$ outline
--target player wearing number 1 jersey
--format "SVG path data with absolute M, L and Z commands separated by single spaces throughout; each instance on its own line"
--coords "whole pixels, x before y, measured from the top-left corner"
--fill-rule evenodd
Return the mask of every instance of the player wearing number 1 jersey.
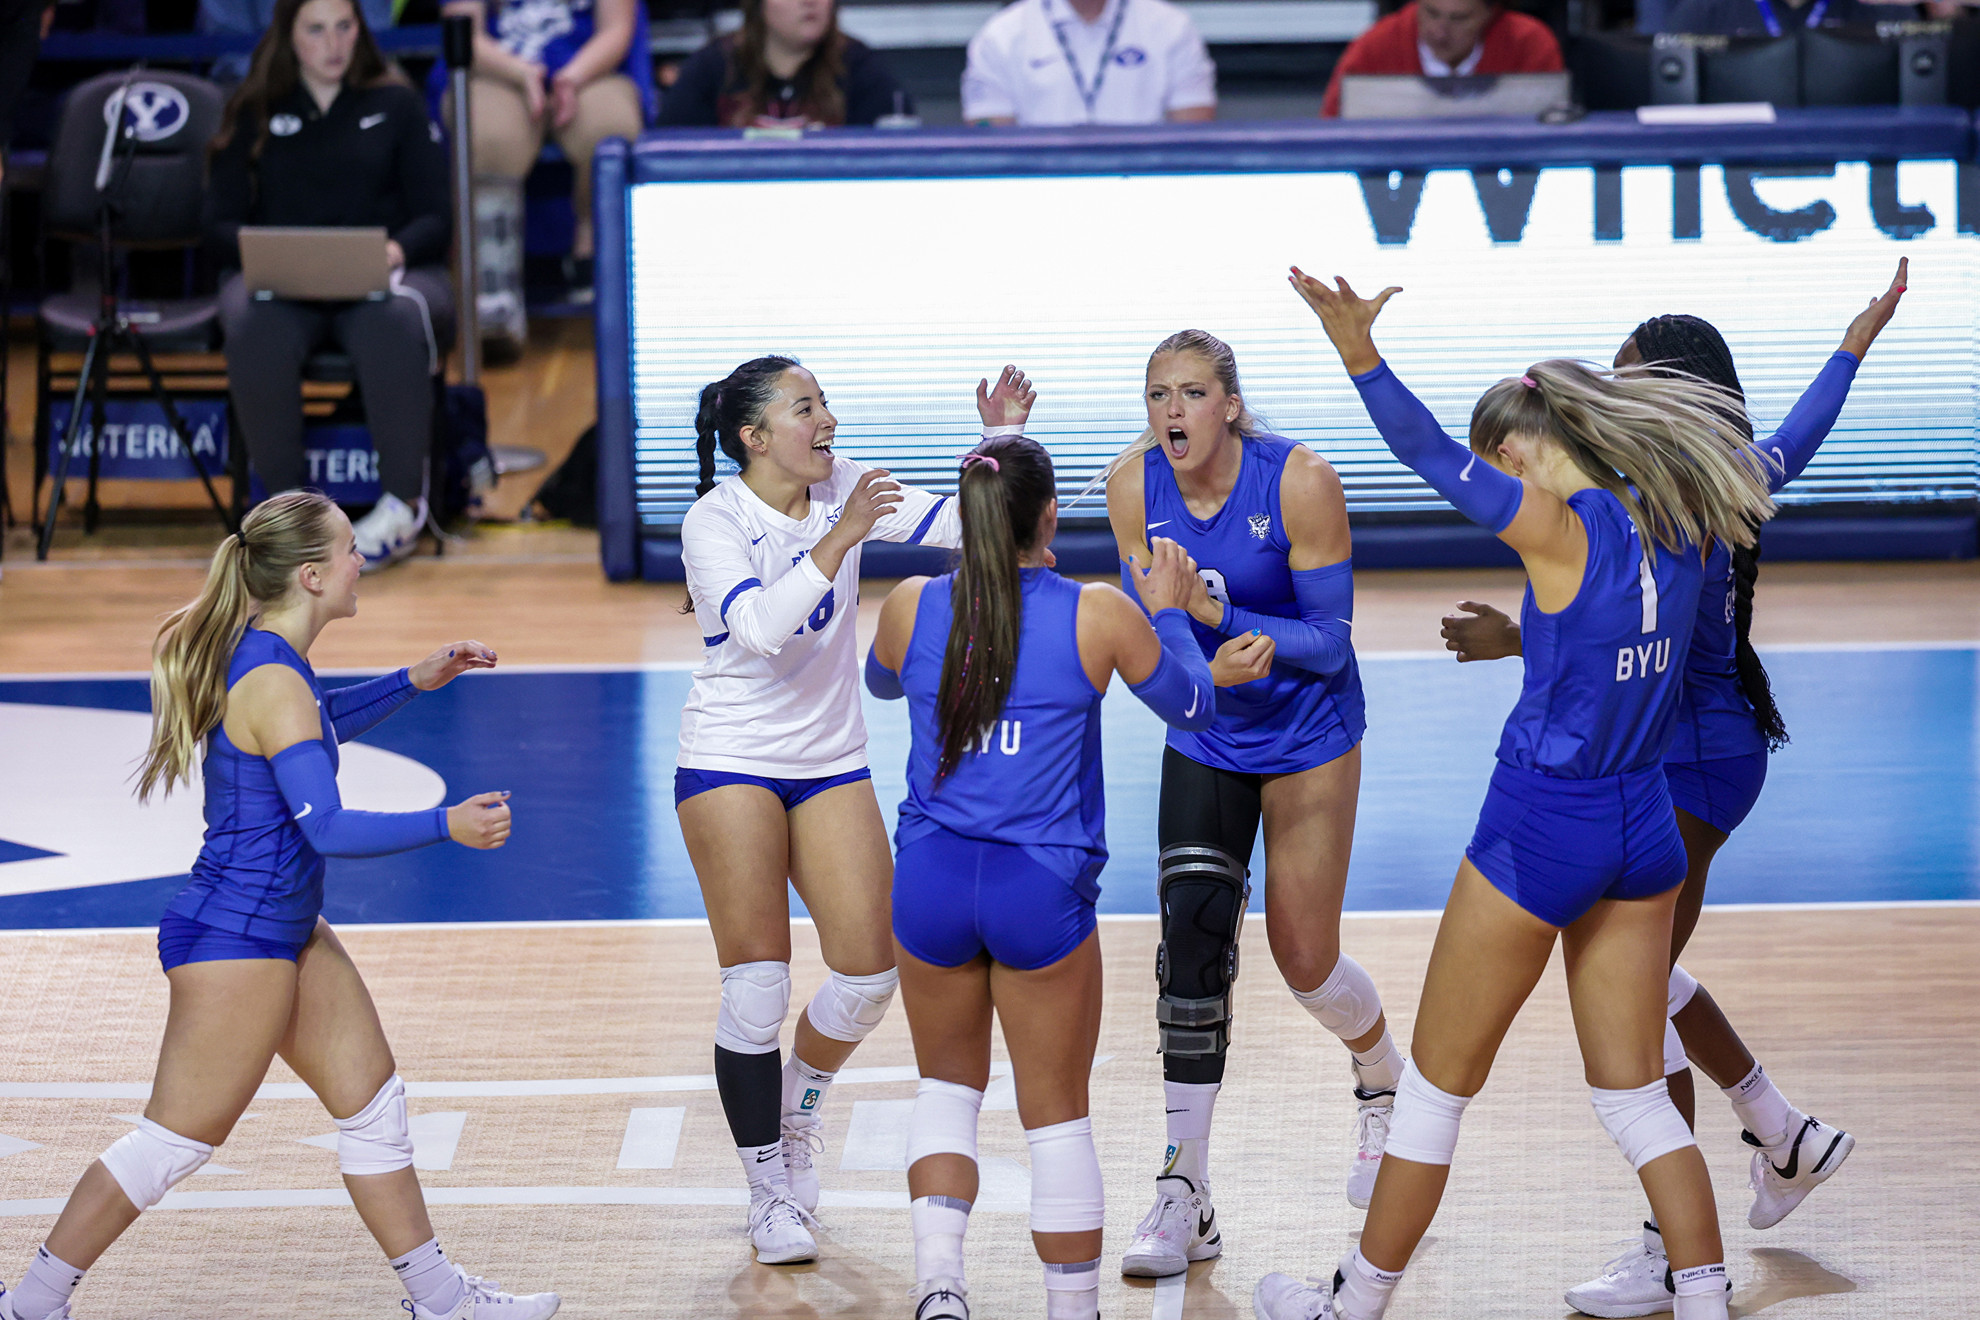
M 890 934 L 891 855 L 867 766 L 854 634 L 861 544 L 870 539 L 954 547 L 960 526 L 953 501 L 894 483 L 885 472 L 833 454 L 836 424 L 816 379 L 793 359 L 775 356 L 752 360 L 703 390 L 697 421 L 701 495 L 682 522 L 683 561 L 706 652 L 682 715 L 674 796 L 683 836 L 701 887 L 722 973 L 714 1059 L 717 1086 L 751 1189 L 749 1224 L 759 1262 L 776 1264 L 813 1259 L 817 1248 L 808 1226 L 818 1198 L 819 1108 L 835 1073 L 886 1012 L 897 983 Z M 813 917 L 829 975 L 800 1018 L 791 1057 L 779 1070 L 779 1038 L 791 994 L 787 880 Z M 979 414 L 1019 429 L 1032 399 L 1023 375 L 1007 367 L 995 390 L 979 385 Z M 741 469 L 718 484 L 713 477 L 717 444 Z

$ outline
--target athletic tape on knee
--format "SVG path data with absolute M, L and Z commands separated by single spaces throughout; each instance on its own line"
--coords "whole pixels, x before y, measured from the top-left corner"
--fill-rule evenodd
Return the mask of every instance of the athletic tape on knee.
M 1393 1106 L 1390 1131 L 1384 1153 L 1425 1164 L 1450 1165 L 1456 1148 L 1463 1114 L 1472 1098 L 1446 1093 L 1425 1080 L 1413 1059 L 1407 1061 Z
M 1674 1016 L 1686 1007 L 1696 993 L 1699 987 L 1697 980 L 1680 965 L 1673 965 L 1668 981 L 1667 1000 L 1667 1016 Z
M 1080 1232 L 1098 1229 L 1104 1226 L 1104 1187 L 1092 1136 L 1090 1117 L 1025 1131 L 1031 1154 L 1032 1182 L 1030 1224 L 1032 1232 Z
M 1295 999 L 1326 1029 L 1345 1041 L 1365 1036 L 1382 1016 L 1382 1007 L 1377 989 L 1369 973 L 1351 957 L 1341 953 L 1330 976 L 1316 990 L 1304 991 L 1288 986 Z
M 388 1173 L 411 1167 L 414 1155 L 405 1097 L 405 1084 L 395 1073 L 360 1112 L 348 1118 L 334 1120 L 338 1128 L 337 1149 L 342 1174 L 361 1176 Z
M 136 1128 L 117 1140 L 99 1158 L 134 1206 L 142 1212 L 156 1205 L 172 1187 L 202 1167 L 213 1155 L 214 1147 L 177 1134 L 149 1119 L 140 1118 Z
M 1238 970 L 1238 942 L 1250 890 L 1244 866 L 1229 854 L 1209 844 L 1189 843 L 1164 847 L 1159 856 L 1158 894 L 1163 932 L 1157 955 L 1158 1000 L 1157 1015 L 1161 1051 L 1177 1058 L 1220 1057 L 1228 1047 L 1230 1028 L 1230 995 Z
M 883 972 L 864 976 L 847 976 L 833 970 L 809 1003 L 807 1014 L 814 1028 L 823 1035 L 839 1041 L 855 1043 L 863 1040 L 882 1021 L 898 986 L 898 970 L 890 968 Z
M 960 1155 L 973 1161 L 977 1160 L 977 1123 L 985 1093 L 960 1084 L 924 1077 L 919 1082 L 908 1128 L 906 1161 L 909 1168 L 921 1158 L 938 1154 Z
M 757 961 L 721 968 L 721 995 L 714 1043 L 733 1052 L 745 1054 L 773 1053 L 779 1049 L 779 1033 L 788 1014 L 791 995 L 790 971 L 788 962 Z
M 1641 1170 L 1647 1163 L 1674 1151 L 1697 1145 L 1695 1138 L 1669 1096 L 1667 1083 L 1661 1079 L 1642 1087 L 1626 1090 L 1591 1089 L 1592 1102 L 1600 1122 L 1634 1169 Z
M 1683 1071 L 1690 1065 L 1681 1039 L 1673 1022 L 1666 1017 L 1663 1051 L 1664 1055 L 1663 1073 L 1666 1078 Z

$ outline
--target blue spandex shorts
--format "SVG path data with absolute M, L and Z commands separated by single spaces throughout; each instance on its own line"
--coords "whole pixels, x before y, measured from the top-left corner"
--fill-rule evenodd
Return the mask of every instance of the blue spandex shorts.
M 188 963 L 240 959 L 279 959 L 295 962 L 306 942 L 275 941 L 223 930 L 174 913 L 167 913 L 160 920 L 157 940 L 162 969 L 168 971 Z
M 1638 899 L 1662 893 L 1684 881 L 1687 859 L 1661 764 L 1615 776 L 1583 780 L 1561 779 L 1499 763 L 1494 773 L 1467 856 L 1491 883 L 1524 910 L 1557 927 L 1569 926 L 1602 899 Z
M 985 953 L 998 963 L 1021 971 L 1051 966 L 1069 955 L 1096 927 L 1097 878 L 1107 856 L 1078 848 L 1025 846 L 969 838 L 938 827 L 922 827 L 930 830 L 897 847 L 892 898 L 894 933 L 905 950 L 921 961 L 943 967 L 959 966 Z
M 822 778 L 771 778 L 747 774 L 677 767 L 674 794 L 677 807 L 688 798 L 721 787 L 737 784 L 748 784 L 764 788 L 778 797 L 788 812 L 810 798 L 830 788 L 871 779 L 870 769 L 864 768 Z
M 1767 776 L 1768 753 L 1763 750 L 1736 757 L 1692 762 L 1667 762 L 1664 768 L 1673 805 L 1728 835 L 1741 825 L 1757 801 Z

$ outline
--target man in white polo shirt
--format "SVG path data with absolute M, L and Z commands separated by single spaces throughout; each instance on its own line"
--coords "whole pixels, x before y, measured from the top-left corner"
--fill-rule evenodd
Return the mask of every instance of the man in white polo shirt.
M 1190 17 L 1171 0 L 1016 0 L 991 18 L 970 40 L 962 83 L 963 117 L 978 125 L 1054 126 L 1088 124 L 1126 125 L 1214 119 L 1216 103 L 1215 68 Z

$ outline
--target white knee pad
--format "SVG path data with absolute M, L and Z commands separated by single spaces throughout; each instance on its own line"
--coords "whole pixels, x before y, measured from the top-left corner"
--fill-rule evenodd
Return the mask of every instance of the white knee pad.
M 833 970 L 811 999 L 807 1013 L 812 1024 L 821 1034 L 836 1040 L 855 1043 L 863 1040 L 883 1019 L 898 986 L 898 971 L 891 968 L 883 972 L 865 976 L 847 976 Z
M 779 1033 L 787 1015 L 791 996 L 790 968 L 787 962 L 758 961 L 721 968 L 722 988 L 715 1035 L 716 1045 L 734 1052 L 748 1054 L 772 1053 L 779 1049 Z
M 1450 1165 L 1457 1145 L 1462 1116 L 1472 1098 L 1448 1094 L 1425 1080 L 1413 1060 L 1407 1061 L 1394 1103 L 1385 1153 L 1424 1164 Z
M 1359 963 L 1342 953 L 1327 980 L 1316 990 L 1304 992 L 1288 986 L 1295 998 L 1328 1030 L 1343 1040 L 1354 1040 L 1366 1035 L 1382 1016 L 1382 1005 L 1373 979 Z
M 1030 1227 L 1034 1233 L 1080 1232 L 1098 1229 L 1104 1226 L 1104 1189 L 1089 1117 L 1025 1131 L 1031 1154 L 1031 1194 Z
M 1681 1039 L 1673 1022 L 1668 1017 L 1665 1021 L 1663 1073 L 1666 1078 L 1672 1075 L 1683 1071 L 1690 1065 Z
M 974 1161 L 977 1157 L 977 1126 L 984 1092 L 960 1084 L 924 1077 L 920 1079 L 909 1125 L 906 1160 L 909 1167 L 922 1158 L 938 1154 L 957 1154 Z
M 134 1206 L 142 1212 L 156 1205 L 174 1185 L 195 1172 L 212 1158 L 214 1147 L 180 1135 L 148 1119 L 140 1118 L 136 1128 L 116 1141 L 98 1157 Z
M 1592 1102 L 1601 1123 L 1633 1168 L 1640 1170 L 1651 1161 L 1671 1152 L 1696 1145 L 1696 1140 L 1670 1098 L 1666 1081 L 1660 1080 L 1638 1088 L 1623 1090 L 1591 1088 Z
M 395 1073 L 359 1113 L 348 1118 L 334 1120 L 338 1128 L 337 1147 L 340 1171 L 348 1175 L 370 1175 L 387 1173 L 410 1167 L 414 1158 L 403 1080 Z
M 1699 988 L 1697 980 L 1680 965 L 1674 965 L 1669 976 L 1667 998 L 1667 1016 L 1674 1016 L 1687 1006 Z

